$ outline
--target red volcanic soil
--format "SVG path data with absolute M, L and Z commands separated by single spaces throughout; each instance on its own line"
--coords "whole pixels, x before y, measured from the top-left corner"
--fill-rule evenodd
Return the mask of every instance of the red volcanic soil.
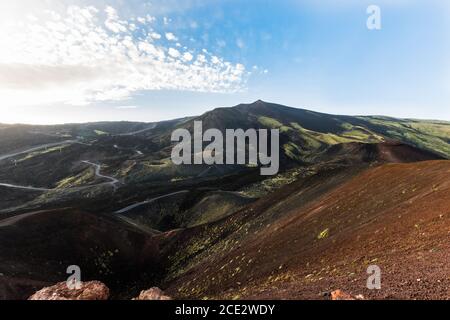
M 180 298 L 324 299 L 323 293 L 339 289 L 354 295 L 361 294 L 370 299 L 450 299 L 450 161 L 427 161 L 414 163 L 387 164 L 365 170 L 361 173 L 353 172 L 353 178 L 345 170 L 330 170 L 292 184 L 262 200 L 255 202 L 236 214 L 214 224 L 182 231 L 171 237 L 167 244 L 172 271 L 166 280 L 167 294 Z M 381 269 L 381 290 L 370 290 L 366 288 L 368 265 L 378 265 Z M 169 251 L 183 242 L 183 253 Z
M 405 163 L 432 160 L 443 160 L 442 157 L 429 151 L 423 150 L 400 142 L 392 141 L 387 142 L 369 144 L 363 143 L 346 143 L 334 145 L 329 148 L 322 157 L 325 160 L 338 161 L 343 159 L 347 162 L 372 162 L 376 161 L 382 163 Z
M 424 150 L 416 148 L 406 144 L 397 142 L 386 142 L 382 143 L 376 144 L 376 152 L 381 160 L 388 162 L 397 163 L 404 163 L 430 160 L 443 159 L 443 158 L 436 154 L 429 151 Z

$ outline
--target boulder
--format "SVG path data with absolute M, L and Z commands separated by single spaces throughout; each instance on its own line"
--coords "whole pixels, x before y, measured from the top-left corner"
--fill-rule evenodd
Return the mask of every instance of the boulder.
M 330 293 L 331 300 L 364 300 L 364 296 L 360 294 L 355 297 L 341 290 L 336 290 Z
M 156 287 L 153 287 L 153 288 L 143 291 L 141 291 L 140 295 L 136 298 L 132 299 L 135 300 L 172 300 L 172 298 L 168 296 L 166 296 L 162 290 Z
M 28 300 L 107 300 L 109 297 L 109 289 L 106 285 L 101 282 L 97 281 L 92 281 L 88 282 L 81 282 L 81 289 L 71 289 L 68 287 L 66 282 L 61 282 L 53 286 L 44 288 L 40 290 L 31 296 Z

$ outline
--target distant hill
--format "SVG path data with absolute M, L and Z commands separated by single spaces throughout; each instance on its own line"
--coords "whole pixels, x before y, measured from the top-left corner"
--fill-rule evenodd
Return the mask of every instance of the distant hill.
M 135 296 L 143 289 L 160 286 L 176 298 L 192 299 L 215 298 L 237 299 L 244 298 L 321 298 L 324 292 L 340 289 L 374 298 L 448 298 L 448 251 L 449 164 L 450 152 L 450 123 L 382 117 L 331 115 L 259 101 L 228 108 L 218 108 L 199 116 L 154 123 L 132 122 L 105 122 L 48 126 L 0 125 L 0 279 L 0 299 L 25 298 L 35 290 L 66 278 L 66 266 L 78 263 L 88 280 L 102 280 L 111 288 L 113 297 L 128 298 Z M 280 172 L 273 176 L 261 176 L 258 167 L 243 165 L 174 165 L 170 158 L 172 148 L 171 133 L 178 128 L 193 130 L 194 121 L 203 121 L 203 129 L 280 129 Z M 367 265 L 379 263 L 383 268 L 383 278 L 389 290 L 378 293 L 364 290 Z
M 243 104 L 230 108 L 218 108 L 184 122 L 175 126 L 193 130 L 193 121 L 202 121 L 204 129 L 215 128 L 222 130 L 237 128 L 247 129 L 256 128 L 279 129 L 281 133 L 282 149 L 289 158 L 301 161 L 307 159 L 309 155 L 322 151 L 332 145 L 351 142 L 376 143 L 384 141 L 394 140 L 436 153 L 450 159 L 450 122 L 400 119 L 380 117 L 346 116 L 325 114 L 302 109 L 287 107 L 279 104 L 269 103 L 260 100 L 250 104 Z M 157 135 L 158 141 L 169 143 L 171 132 L 161 132 Z M 146 133 L 151 136 L 154 132 L 150 131 Z
M 388 140 L 395 140 L 437 153 L 450 159 L 450 122 L 426 120 L 402 119 L 379 116 L 356 116 L 334 115 L 322 113 L 270 103 L 259 100 L 249 104 L 242 104 L 229 108 L 217 108 L 200 116 L 153 123 L 135 122 L 101 122 L 44 126 L 20 125 L 8 125 L 0 126 L 0 146 L 6 145 L 12 141 L 17 142 L 26 139 L 26 135 L 33 135 L 29 139 L 29 144 L 40 143 L 39 139 L 46 141 L 53 140 L 58 137 L 81 137 L 87 139 L 97 139 L 118 136 L 141 136 L 156 142 L 163 148 L 170 144 L 170 134 L 176 128 L 186 128 L 192 130 L 194 121 L 202 121 L 204 129 L 215 128 L 222 130 L 237 128 L 276 128 L 281 130 L 284 152 L 293 159 L 302 159 L 309 153 L 323 150 L 332 145 L 341 143 L 354 142 L 375 143 Z

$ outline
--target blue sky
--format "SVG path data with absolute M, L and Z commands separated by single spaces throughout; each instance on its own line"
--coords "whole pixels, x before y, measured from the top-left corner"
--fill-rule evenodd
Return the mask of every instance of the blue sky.
M 261 0 L 195 1 L 43 1 L 39 4 L 26 0 L 20 0 L 13 4 L 0 4 L 1 40 L 11 45 L 0 48 L 0 93 L 8 98 L 0 109 L 3 115 L 0 122 L 51 123 L 109 120 L 157 121 L 202 113 L 215 107 L 230 106 L 258 99 L 335 114 L 380 114 L 394 116 L 450 120 L 450 24 L 449 20 L 450 6 L 442 1 L 384 1 L 349 0 L 345 1 L 265 1 Z M 368 30 L 366 9 L 372 3 L 381 8 L 382 30 Z M 81 16 L 88 17 L 75 27 L 81 32 L 65 31 L 64 25 Z M 40 44 L 50 33 L 51 38 L 44 49 Z M 29 32 L 28 38 L 16 36 Z

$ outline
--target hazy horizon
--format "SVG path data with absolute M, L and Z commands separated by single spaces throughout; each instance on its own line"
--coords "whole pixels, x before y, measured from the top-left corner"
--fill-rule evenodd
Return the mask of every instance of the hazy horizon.
M 197 114 L 187 115 L 183 117 L 162 119 L 155 121 L 148 121 L 136 119 L 137 120 L 103 120 L 101 119 L 93 121 L 69 122 L 42 123 L 35 123 L 13 122 L 4 122 L 0 121 L 0 124 L 9 125 L 35 125 L 39 126 L 54 125 L 59 125 L 82 124 L 90 123 L 113 122 L 126 122 L 147 123 L 151 123 L 167 121 L 185 118 L 194 118 L 202 115 L 206 112 L 212 111 L 217 108 L 231 108 L 239 105 L 239 104 L 231 106 L 215 106 L 201 114 Z M 298 109 L 302 109 L 314 112 L 327 114 L 332 115 L 350 116 L 357 117 L 381 117 L 394 118 L 408 120 L 415 120 L 445 122 L 450 122 L 450 120 L 446 120 L 431 118 L 422 118 L 400 117 L 392 116 L 381 114 L 369 114 L 365 115 L 361 114 L 339 114 L 335 113 L 331 114 L 324 112 L 318 111 L 311 108 L 298 107 L 286 105 L 271 101 L 267 101 L 261 100 L 266 103 L 275 104 L 287 107 Z M 244 102 L 240 104 L 250 104 L 262 99 L 258 99 L 258 100 L 250 102 Z

